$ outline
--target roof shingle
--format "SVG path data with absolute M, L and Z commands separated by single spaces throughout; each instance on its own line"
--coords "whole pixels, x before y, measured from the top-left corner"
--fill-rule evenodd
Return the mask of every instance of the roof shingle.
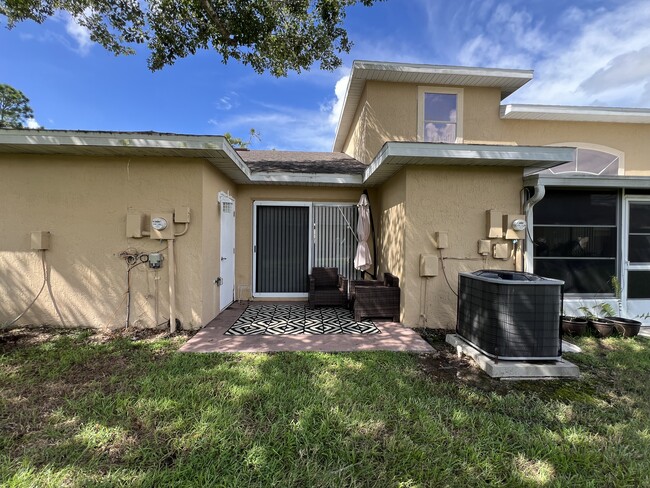
M 276 173 L 281 172 L 304 173 L 339 174 L 351 174 L 355 175 L 362 174 L 366 168 L 366 165 L 344 153 L 338 152 L 315 152 L 293 151 L 259 150 L 237 150 L 240 156 L 249 167 L 252 172 L 271 172 Z

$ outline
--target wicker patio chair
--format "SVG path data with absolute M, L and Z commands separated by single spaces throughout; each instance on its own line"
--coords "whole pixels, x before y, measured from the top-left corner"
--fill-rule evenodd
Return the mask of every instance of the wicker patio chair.
M 310 308 L 322 306 L 347 307 L 348 300 L 347 299 L 347 279 L 338 273 L 338 268 L 313 267 L 309 279 L 308 303 Z
M 350 280 L 349 287 L 349 302 L 348 302 L 350 310 L 353 310 L 356 297 L 356 287 L 370 287 L 385 286 L 385 280 Z
M 354 292 L 354 304 L 353 306 L 355 321 L 360 321 L 365 318 L 389 318 L 394 322 L 399 322 L 400 316 L 400 296 L 399 279 L 395 276 L 389 273 L 384 273 L 384 283 L 379 286 L 375 283 L 369 286 L 365 286 L 359 283 L 355 283 Z

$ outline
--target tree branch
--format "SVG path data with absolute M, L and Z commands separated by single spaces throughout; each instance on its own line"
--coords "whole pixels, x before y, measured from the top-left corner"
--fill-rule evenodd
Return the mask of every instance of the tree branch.
M 218 30 L 222 35 L 227 43 L 232 46 L 237 45 L 236 39 L 231 38 L 231 34 L 229 30 L 215 11 L 212 6 L 209 0 L 201 0 L 201 4 L 202 4 L 207 14 L 210 19 L 215 25 Z

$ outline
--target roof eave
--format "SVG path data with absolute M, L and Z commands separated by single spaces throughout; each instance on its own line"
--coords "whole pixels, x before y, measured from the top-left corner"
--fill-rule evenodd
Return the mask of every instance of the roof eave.
M 528 120 L 551 121 L 615 123 L 636 123 L 645 124 L 650 123 L 650 109 L 632 108 L 604 107 L 578 106 L 542 105 L 528 104 L 507 104 L 500 106 L 501 118 L 507 120 Z
M 550 187 L 598 188 L 635 189 L 650 189 L 650 177 L 646 176 L 629 176 L 619 175 L 615 176 L 591 175 L 559 175 L 536 174 L 523 177 L 525 186 L 532 186 L 541 185 Z
M 464 144 L 415 143 L 387 142 L 364 173 L 363 181 L 364 185 L 373 186 L 382 183 L 406 165 L 417 165 L 434 166 L 438 165 L 459 166 L 531 167 L 545 169 L 574 160 L 575 148 L 560 147 L 484 145 Z

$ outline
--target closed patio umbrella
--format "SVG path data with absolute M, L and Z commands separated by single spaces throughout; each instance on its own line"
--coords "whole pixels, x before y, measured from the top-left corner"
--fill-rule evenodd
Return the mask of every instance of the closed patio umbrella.
M 358 244 L 356 254 L 354 260 L 354 268 L 361 271 L 367 271 L 372 265 L 372 259 L 367 241 L 370 235 L 371 226 L 370 219 L 369 202 L 367 196 L 363 194 L 358 203 L 358 217 L 357 230 Z

